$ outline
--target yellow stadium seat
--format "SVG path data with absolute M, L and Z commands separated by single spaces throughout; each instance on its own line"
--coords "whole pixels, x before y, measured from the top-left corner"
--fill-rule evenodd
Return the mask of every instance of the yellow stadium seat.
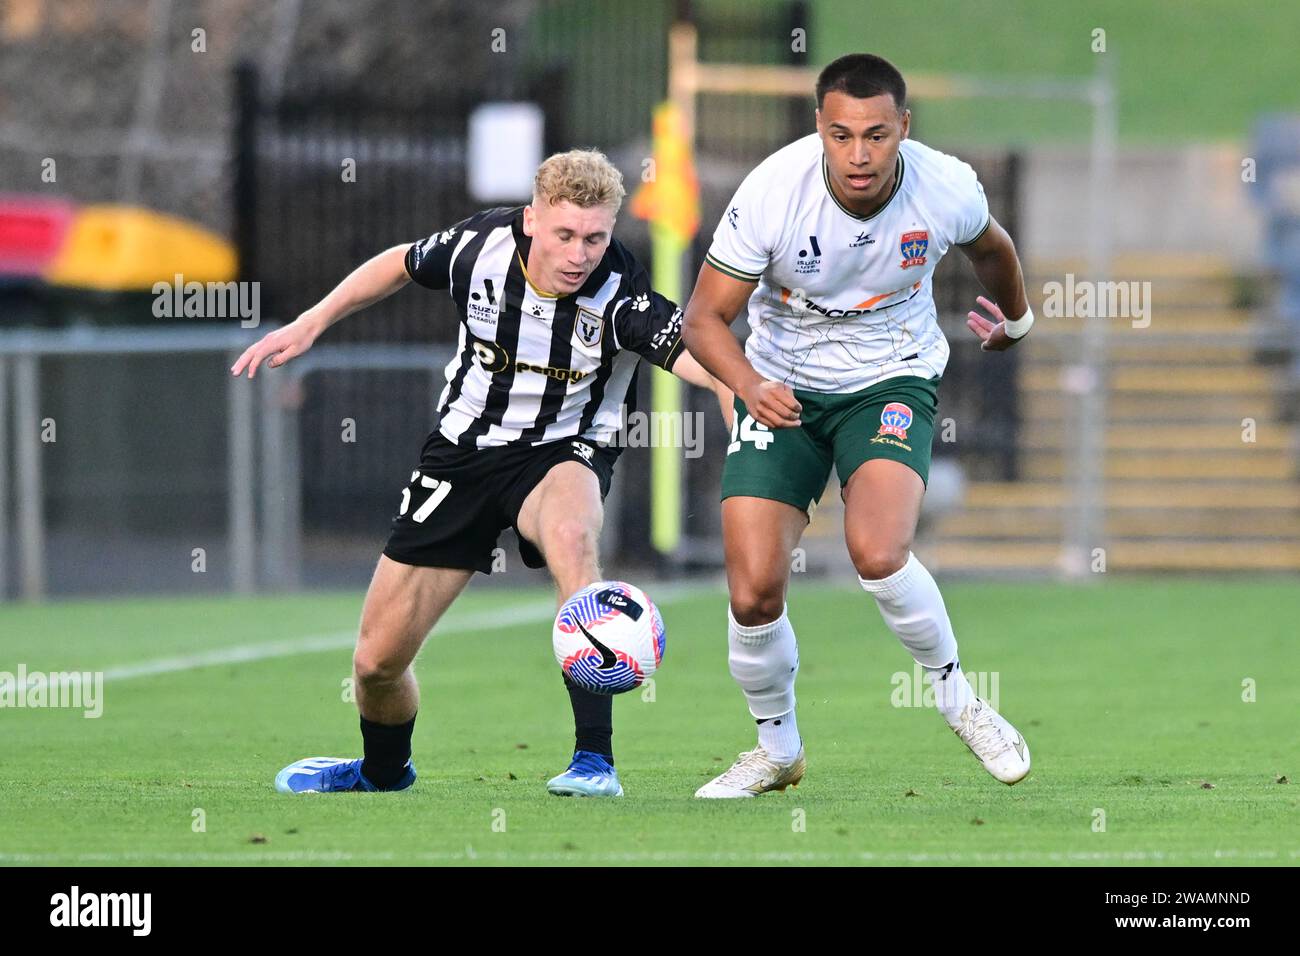
M 150 289 L 158 281 L 172 282 L 178 273 L 188 282 L 224 282 L 236 278 L 238 257 L 232 244 L 209 230 L 171 216 L 132 206 L 96 205 L 83 208 L 74 219 L 64 245 L 46 273 L 46 280 L 55 285 L 110 291 Z

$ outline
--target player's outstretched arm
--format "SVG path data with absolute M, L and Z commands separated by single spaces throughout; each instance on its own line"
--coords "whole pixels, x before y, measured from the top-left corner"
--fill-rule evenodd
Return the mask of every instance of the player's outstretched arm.
M 991 351 L 1002 351 L 1014 345 L 1023 335 L 1008 334 L 1007 315 L 1014 316 L 1017 320 L 1026 319 L 1029 309 L 1020 262 L 1011 237 L 996 220 L 990 218 L 989 226 L 975 242 L 959 247 L 971 262 L 978 279 L 993 298 L 978 297 L 977 302 L 989 312 L 990 319 L 975 311 L 968 312 L 967 326 L 982 340 L 981 349 Z
M 246 350 L 231 369 L 233 375 L 240 376 L 247 367 L 249 379 L 253 378 L 260 364 L 267 359 L 269 367 L 277 367 L 308 350 L 321 333 L 341 319 L 385 298 L 404 286 L 410 279 L 405 267 L 405 257 L 410 243 L 393 247 L 373 257 L 351 273 L 323 299 L 288 325 L 269 333 Z
M 739 343 L 731 331 L 730 323 L 745 306 L 756 285 L 724 274 L 706 262 L 701 268 L 694 290 L 684 314 L 683 337 L 687 349 L 703 368 L 739 396 L 754 419 L 770 428 L 799 426 L 801 406 L 788 386 L 763 379 L 748 361 Z

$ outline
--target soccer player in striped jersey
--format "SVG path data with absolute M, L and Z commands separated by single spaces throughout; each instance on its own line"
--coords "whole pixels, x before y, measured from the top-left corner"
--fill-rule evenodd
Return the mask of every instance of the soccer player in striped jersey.
M 735 392 L 735 414 L 722 483 L 724 542 L 729 588 L 729 662 L 758 726 L 758 746 L 697 792 L 698 797 L 746 797 L 798 783 L 806 764 L 796 721 L 794 687 L 800 655 L 786 606 L 790 557 L 835 466 L 845 502 L 845 538 L 861 584 L 908 652 L 923 666 L 941 715 L 996 779 L 1012 785 L 1030 772 L 1029 750 L 1020 734 L 986 702 L 975 696 L 958 663 L 956 639 L 939 588 L 911 549 L 928 472 L 938 385 L 949 353 L 931 294 L 931 276 L 939 259 L 954 246 L 966 254 L 991 297 L 978 300 L 992 318 L 971 311 L 967 325 L 989 351 L 1013 346 L 1032 322 L 1016 250 L 1006 232 L 991 218 L 982 188 L 969 165 L 907 138 L 910 120 L 903 77 L 887 60 L 855 53 L 828 65 L 817 80 L 817 131 L 775 152 L 744 179 L 720 224 L 687 309 L 684 335 L 694 356 Z M 751 333 L 742 352 L 728 325 L 747 306 Z
M 364 758 L 307 758 L 281 770 L 275 786 L 285 792 L 401 790 L 414 783 L 410 744 L 420 695 L 411 665 L 425 638 L 476 571 L 489 573 L 500 531 L 514 527 L 526 566 L 549 568 L 560 601 L 600 578 L 597 544 L 614 464 L 621 448 L 614 439 L 635 399 L 638 364 L 643 358 L 691 383 L 718 391 L 725 418 L 731 412 L 730 395 L 682 348 L 680 308 L 652 290 L 647 273 L 611 234 L 624 196 L 621 174 L 596 150 L 576 150 L 552 156 L 538 168 L 530 206 L 484 210 L 413 244 L 393 247 L 363 264 L 315 307 L 250 347 L 231 370 L 252 377 L 263 360 L 274 368 L 307 350 L 326 328 L 345 317 L 392 294 L 410 282 L 451 294 L 460 316 L 458 353 L 447 366 L 438 427 L 430 434 L 402 495 L 391 533 L 365 599 L 354 665 Z M 547 784 L 556 795 L 621 796 L 612 750 L 612 697 L 588 693 L 565 678 L 577 729 L 575 753 L 569 768 Z

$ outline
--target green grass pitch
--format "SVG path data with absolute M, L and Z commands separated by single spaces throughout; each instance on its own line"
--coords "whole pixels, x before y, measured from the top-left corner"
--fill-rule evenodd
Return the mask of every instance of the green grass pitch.
M 294 797 L 275 793 L 271 781 L 280 766 L 303 756 L 359 753 L 355 708 L 343 698 L 360 595 L 110 601 L 0 607 L 0 671 L 105 670 L 104 711 L 97 720 L 68 709 L 0 709 L 0 864 L 758 864 L 1296 864 L 1300 859 L 1298 587 L 1283 582 L 1111 581 L 1100 587 L 956 583 L 944 587 L 968 673 L 997 672 L 1001 710 L 1026 734 L 1035 771 L 1014 789 L 992 781 L 931 708 L 893 706 L 911 662 L 862 592 L 797 580 L 789 607 L 801 640 L 800 719 L 810 770 L 799 788 L 741 803 L 693 801 L 693 790 L 753 743 L 753 725 L 727 672 L 722 591 L 658 588 L 668 627 L 667 655 L 651 702 L 629 693 L 615 703 L 617 761 L 627 795 L 621 800 L 585 801 L 550 797 L 543 782 L 565 766 L 572 742 L 567 700 L 549 645 L 550 597 L 543 591 L 470 590 L 416 662 L 423 697 L 414 745 L 420 780 L 407 793 Z

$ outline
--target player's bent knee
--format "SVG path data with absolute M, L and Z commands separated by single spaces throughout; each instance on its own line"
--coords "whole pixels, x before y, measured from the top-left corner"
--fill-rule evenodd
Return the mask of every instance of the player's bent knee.
M 899 546 L 882 547 L 877 545 L 872 545 L 850 548 L 850 557 L 859 576 L 866 580 L 880 580 L 890 576 L 903 568 L 907 561 L 910 550 L 910 543 Z
M 590 523 L 580 519 L 566 519 L 558 522 L 551 530 L 550 536 L 556 545 L 567 550 L 575 551 L 593 546 L 595 539 L 595 532 Z
M 731 612 L 737 623 L 746 627 L 758 626 L 777 620 L 785 610 L 785 598 L 780 589 L 761 589 L 738 587 L 733 589 L 731 600 Z
M 543 546 L 548 562 L 569 565 L 581 563 L 596 551 L 597 533 L 588 522 L 575 519 L 561 519 L 545 531 Z
M 402 678 L 409 665 L 406 660 L 395 655 L 382 653 L 373 647 L 368 647 L 363 644 L 354 652 L 353 663 L 354 674 L 358 683 L 368 686 L 381 686 L 396 683 Z

